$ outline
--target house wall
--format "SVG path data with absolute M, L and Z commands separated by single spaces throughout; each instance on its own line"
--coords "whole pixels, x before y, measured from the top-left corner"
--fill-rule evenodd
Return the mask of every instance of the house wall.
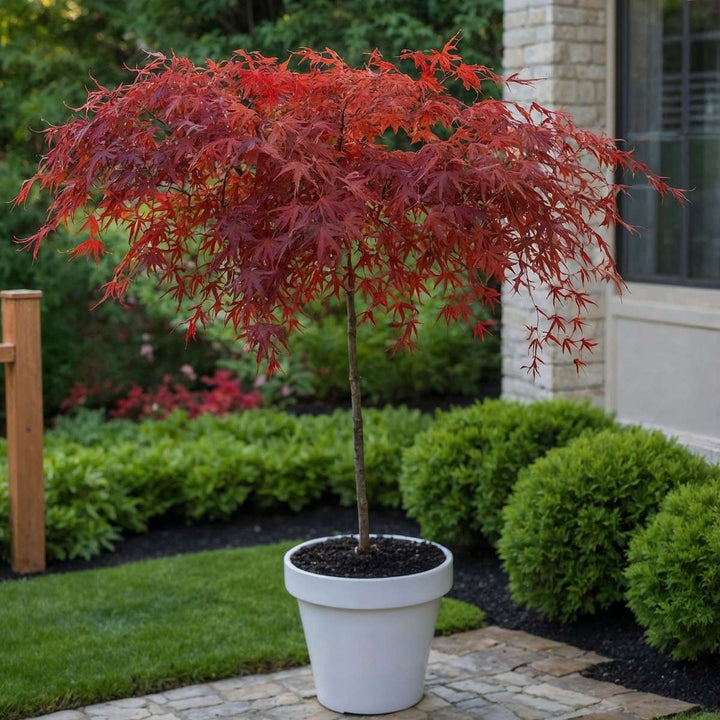
M 527 400 L 563 395 L 588 397 L 615 413 L 622 423 L 636 423 L 664 430 L 710 458 L 720 463 L 720 290 L 631 282 L 622 297 L 606 287 L 590 289 L 598 304 L 591 314 L 589 329 L 599 345 L 591 357 L 586 371 L 573 376 L 567 358 L 549 353 L 542 376 L 534 383 L 520 367 L 527 359 L 524 325 L 532 318 L 530 298 L 511 294 L 506 288 L 503 294 L 503 396 Z M 536 100 L 548 106 L 570 110 L 579 125 L 614 135 L 615 97 L 615 0 L 505 0 L 504 73 L 520 72 L 525 77 L 548 78 L 533 88 L 516 89 L 510 97 L 523 102 Z
M 536 78 L 537 82 L 531 86 L 512 86 L 505 94 L 506 98 L 525 104 L 535 101 L 549 108 L 569 110 L 578 125 L 598 131 L 606 131 L 608 84 L 610 80 L 607 41 L 607 28 L 610 18 L 606 0 L 504 0 L 504 49 L 503 66 L 505 75 L 518 72 L 525 78 Z M 503 290 L 503 373 L 502 396 L 529 401 L 561 395 L 590 399 L 598 404 L 604 404 L 605 363 L 604 356 L 605 291 L 602 287 L 589 287 L 590 297 L 596 304 L 588 314 L 587 334 L 599 343 L 593 353 L 585 356 L 586 367 L 578 374 L 571 357 L 555 348 L 548 348 L 542 358 L 544 363 L 539 376 L 533 380 L 522 366 L 528 362 L 527 333 L 526 326 L 536 324 L 535 310 L 527 293 L 514 294 L 507 285 Z M 541 306 L 545 294 L 541 288 L 532 294 Z

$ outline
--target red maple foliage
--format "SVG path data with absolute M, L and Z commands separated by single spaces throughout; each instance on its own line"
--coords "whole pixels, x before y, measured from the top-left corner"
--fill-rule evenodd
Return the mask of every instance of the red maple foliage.
M 537 307 L 538 324 L 529 327 L 530 372 L 538 373 L 542 348 L 551 343 L 576 356 L 593 345 L 584 335 L 581 316 L 590 301 L 585 285 L 592 281 L 621 282 L 601 229 L 620 222 L 615 195 L 624 188 L 606 181 L 617 169 L 644 173 L 657 192 L 680 194 L 608 139 L 576 127 L 565 113 L 488 98 L 466 104 L 448 91 L 456 83 L 481 98 L 484 83 L 502 80 L 485 67 L 463 63 L 453 38 L 441 51 L 401 53 L 400 60 L 415 69 L 409 74 L 374 50 L 363 69 L 351 69 L 335 52 L 305 49 L 295 55 L 307 72 L 294 72 L 290 63 L 240 51 L 229 61 L 197 67 L 187 59 L 154 54 L 129 84 L 110 90 L 98 85 L 73 121 L 45 131 L 50 148 L 15 200 L 22 203 L 37 182 L 54 196 L 44 226 L 25 242 L 37 252 L 44 237 L 80 213 L 89 235 L 71 253 L 98 258 L 105 250 L 101 232 L 118 222 L 129 232 L 129 248 L 106 287 L 105 297 L 122 297 L 138 272 L 155 275 L 181 306 L 190 299 L 187 335 L 219 316 L 276 369 L 276 357 L 310 301 L 344 296 L 348 310 L 348 341 L 361 553 L 370 551 L 355 323 L 373 321 L 377 312 L 388 313 L 399 329 L 398 346 L 412 347 L 418 324 L 418 305 L 431 290 L 440 288 L 447 301 L 440 314 L 446 320 L 474 321 L 476 335 L 486 332 L 487 322 L 475 317 L 473 307 L 498 302 L 497 282 L 507 282 L 516 290 L 544 287 L 555 309 L 547 313 Z M 381 139 L 388 133 L 406 138 L 409 150 L 393 149 Z M 368 309 L 356 317 L 355 296 L 363 297 Z
M 188 335 L 218 314 L 275 366 L 275 356 L 310 300 L 354 293 L 364 296 L 369 309 L 357 319 L 372 322 L 377 312 L 389 313 L 400 329 L 398 346 L 412 346 L 417 326 L 417 305 L 431 287 L 443 286 L 447 299 L 442 318 L 472 320 L 475 301 L 494 304 L 499 299 L 489 280 L 509 281 L 516 290 L 536 284 L 581 315 L 590 301 L 584 287 L 588 281 L 620 282 L 607 244 L 596 228 L 621 223 L 614 199 L 619 189 L 605 179 L 618 168 L 646 174 L 652 186 L 663 194 L 669 187 L 609 139 L 577 128 L 566 114 L 489 98 L 467 105 L 451 95 L 447 87 L 456 82 L 481 94 L 484 81 L 501 82 L 488 68 L 463 63 L 452 40 L 440 51 L 403 53 L 400 60 L 413 62 L 415 74 L 407 74 L 374 51 L 363 69 L 350 69 L 335 52 L 304 50 L 296 54 L 308 72 L 295 72 L 284 62 L 240 51 L 229 61 L 197 67 L 187 59 L 154 54 L 130 84 L 93 90 L 75 120 L 45 131 L 50 148 L 34 176 L 25 183 L 16 201 L 23 202 L 36 182 L 54 195 L 45 225 L 26 242 L 37 252 L 42 240 L 60 224 L 83 214 L 88 235 L 71 253 L 98 258 L 105 250 L 101 233 L 115 222 L 128 228 L 130 245 L 106 288 L 106 297 L 121 297 L 136 273 L 156 274 L 179 303 L 192 298 Z M 579 318 L 568 320 L 566 315 L 542 313 L 548 322 L 529 329 L 530 370 L 537 373 L 542 347 L 553 342 L 569 353 L 589 347 Z M 393 151 L 381 139 L 386 132 L 405 134 L 413 148 Z M 487 324 L 478 320 L 474 331 L 482 336 Z

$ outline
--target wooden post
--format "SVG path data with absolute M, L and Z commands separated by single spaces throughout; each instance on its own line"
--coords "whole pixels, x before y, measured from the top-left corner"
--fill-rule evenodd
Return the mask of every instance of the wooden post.
M 45 510 L 44 503 L 42 374 L 40 330 L 40 291 L 14 290 L 0 292 L 2 319 L 3 342 L 0 346 L 0 358 L 5 362 L 8 456 L 9 504 L 12 568 L 16 573 L 42 572 L 46 568 L 45 547 Z

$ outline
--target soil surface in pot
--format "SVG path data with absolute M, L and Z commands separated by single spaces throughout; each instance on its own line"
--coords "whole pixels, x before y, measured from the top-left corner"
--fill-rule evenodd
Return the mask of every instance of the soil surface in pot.
M 454 555 L 454 586 L 448 595 L 475 604 L 485 611 L 487 624 L 521 630 L 563 642 L 613 658 L 612 662 L 597 665 L 585 674 L 633 689 L 660 694 L 699 704 L 709 710 L 720 710 L 720 656 L 709 657 L 693 662 L 675 662 L 669 655 L 648 646 L 643 639 L 643 631 L 626 608 L 618 606 L 564 626 L 544 619 L 538 614 L 512 602 L 507 578 L 495 553 L 491 548 L 477 548 L 472 551 L 449 547 Z M 297 541 L 332 535 L 356 533 L 357 513 L 355 509 L 330 506 L 306 510 L 299 514 L 288 513 L 262 514 L 242 513 L 225 523 L 184 526 L 157 523 L 150 532 L 129 538 L 120 544 L 115 552 L 104 553 L 88 561 L 79 559 L 53 563 L 46 574 L 71 572 L 93 568 L 115 566 L 130 562 L 185 553 L 286 541 Z M 419 526 L 400 511 L 375 509 L 371 515 L 371 532 L 379 534 L 397 534 L 420 538 Z M 7 566 L 0 565 L 0 581 L 22 579 Z
M 350 536 L 341 536 L 303 547 L 291 556 L 291 563 L 302 570 L 319 575 L 348 578 L 384 578 L 411 575 L 427 571 L 439 566 L 445 561 L 445 555 L 439 547 L 427 542 L 421 542 L 381 536 L 371 538 L 371 547 L 369 553 L 362 554 L 357 551 L 358 545 L 357 538 Z

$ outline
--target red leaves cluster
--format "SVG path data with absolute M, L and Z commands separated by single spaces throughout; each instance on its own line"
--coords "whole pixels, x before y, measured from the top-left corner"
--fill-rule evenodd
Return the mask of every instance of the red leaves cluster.
M 212 377 L 202 377 L 201 380 L 207 389 L 192 391 L 180 384 L 173 384 L 170 376 L 165 376 L 162 385 L 154 390 L 143 391 L 139 386 L 133 386 L 125 398 L 119 400 L 110 415 L 114 418 L 122 418 L 138 420 L 149 418 L 165 418 L 175 410 L 185 410 L 190 418 L 209 413 L 217 415 L 262 407 L 262 399 L 258 391 L 243 392 L 238 381 L 228 370 L 217 370 Z
M 54 196 L 46 223 L 27 243 L 36 249 L 47 234 L 79 213 L 87 216 L 88 237 L 73 252 L 97 258 L 103 251 L 102 231 L 116 222 L 128 228 L 130 245 L 106 290 L 106 297 L 121 297 L 136 273 L 156 274 L 180 305 L 189 298 L 194 303 L 187 327 L 190 336 L 212 316 L 220 316 L 271 362 L 309 301 L 356 291 L 370 307 L 362 322 L 380 311 L 391 315 L 401 330 L 399 346 L 411 346 L 417 328 L 417 304 L 430 289 L 441 285 L 447 296 L 444 320 L 472 319 L 474 302 L 496 303 L 499 295 L 487 285 L 490 280 L 509 281 L 515 289 L 545 285 L 554 301 L 573 304 L 579 313 L 588 299 L 582 288 L 589 281 L 620 282 L 607 245 L 597 228 L 621 222 L 614 203 L 618 188 L 605 179 L 618 168 L 645 173 L 658 191 L 667 192 L 667 185 L 607 139 L 576 128 L 566 115 L 534 105 L 528 110 L 508 102 L 486 99 L 467 105 L 450 95 L 448 86 L 458 81 L 481 96 L 483 82 L 500 80 L 486 68 L 463 63 L 452 40 L 440 52 L 405 52 L 400 58 L 416 66 L 412 77 L 373 51 L 363 69 L 351 69 L 332 51 L 298 53 L 308 72 L 293 72 L 287 63 L 239 51 L 230 61 L 197 67 L 187 59 L 154 55 L 129 85 L 92 91 L 77 118 L 46 131 L 50 149 L 17 198 L 22 202 L 37 182 Z M 555 322 L 550 331 L 531 328 L 532 370 L 537 371 L 537 355 L 548 341 L 569 350 L 582 349 L 582 326 Z M 390 150 L 380 139 L 387 132 L 406 134 L 413 146 L 410 151 Z

